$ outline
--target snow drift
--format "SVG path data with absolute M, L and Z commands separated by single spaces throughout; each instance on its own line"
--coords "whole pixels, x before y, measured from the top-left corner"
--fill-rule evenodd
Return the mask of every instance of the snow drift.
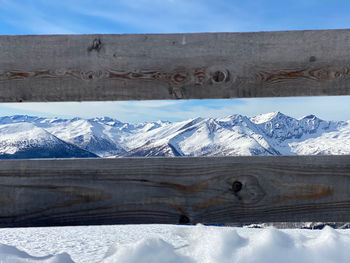
M 335 230 L 327 226 L 322 230 L 310 230 L 292 229 L 278 230 L 274 228 L 257 229 L 225 227 L 215 227 L 199 225 L 195 226 L 147 225 L 140 226 L 132 225 L 126 226 L 73 227 L 17 229 L 2 230 L 11 234 L 13 242 L 26 238 L 26 232 L 31 232 L 30 236 L 35 239 L 48 238 L 39 245 L 36 239 L 31 249 L 29 244 L 35 240 L 27 240 L 18 246 L 28 246 L 25 253 L 12 246 L 0 245 L 0 262 L 9 263 L 21 263 L 25 262 L 46 263 L 96 262 L 107 263 L 203 263 L 309 263 L 348 263 L 350 256 L 350 230 Z M 56 255 L 43 256 L 39 257 L 29 256 L 39 247 L 44 251 L 51 251 L 44 248 L 51 245 Z M 57 250 L 56 238 L 61 239 L 64 235 L 68 242 L 59 242 L 60 251 Z M 103 246 L 110 244 L 112 238 L 117 241 L 108 248 Z M 101 251 L 106 251 L 103 258 L 98 256 Z M 85 246 L 89 243 L 90 252 Z M 68 253 L 74 256 L 72 260 Z
M 51 255 L 40 257 L 36 257 L 32 256 L 27 253 L 20 250 L 15 247 L 6 245 L 0 244 L 0 262 L 3 263 L 74 263 L 68 254 L 64 253 L 56 255 Z
M 329 227 L 324 228 L 314 239 L 303 235 L 302 231 L 296 235 L 291 235 L 279 230 L 272 228 L 265 229 L 258 231 L 253 231 L 248 237 L 244 237 L 237 233 L 237 229 L 198 226 L 185 231 L 178 232 L 189 242 L 185 246 L 178 248 L 173 247 L 170 244 L 158 239 L 153 239 L 143 240 L 134 244 L 125 245 L 114 248 L 114 253 L 107 254 L 104 262 L 122 262 L 133 263 L 140 262 L 149 263 L 153 262 L 178 263 L 187 263 L 191 262 L 206 263 L 278 263 L 282 262 L 287 263 L 341 263 L 349 262 L 350 252 L 348 248 L 350 244 L 350 234 L 342 234 Z

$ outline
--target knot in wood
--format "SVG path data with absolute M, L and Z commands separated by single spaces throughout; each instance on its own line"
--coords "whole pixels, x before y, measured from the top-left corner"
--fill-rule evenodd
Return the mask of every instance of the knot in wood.
M 219 71 L 215 71 L 212 76 L 212 78 L 215 83 L 219 83 L 225 81 L 227 77 L 227 74 L 225 72 L 218 70 Z
M 310 56 L 309 61 L 310 62 L 315 62 L 316 61 L 316 57 L 314 56 Z
M 179 219 L 179 224 L 189 224 L 190 223 L 190 219 L 185 215 L 181 215 Z
M 94 40 L 92 44 L 88 49 L 88 51 L 92 52 L 90 51 L 94 50 L 99 51 L 101 49 L 102 45 L 102 43 L 100 39 L 98 38 L 94 39 Z
M 243 186 L 241 182 L 237 181 L 236 181 L 234 183 L 233 181 L 232 187 L 232 191 L 235 193 L 237 193 L 242 189 L 242 185 Z

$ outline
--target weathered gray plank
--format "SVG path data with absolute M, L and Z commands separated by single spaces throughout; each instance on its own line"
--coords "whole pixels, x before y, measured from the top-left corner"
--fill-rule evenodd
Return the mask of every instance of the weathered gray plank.
M 350 95 L 350 53 L 347 49 L 350 45 L 350 30 L 322 30 L 317 31 L 264 32 L 254 33 L 218 33 L 147 35 L 61 35 L 39 36 L 0 36 L 0 102 L 112 100 L 170 99 L 178 98 L 184 99 L 289 96 Z
M 90 159 L 30 160 L 1 160 L 0 165 L 0 226 L 28 226 L 137 223 L 184 223 L 188 221 L 192 223 L 243 222 L 286 222 L 313 221 L 350 222 L 350 156 L 283 156 L 281 157 L 240 157 L 206 158 Z

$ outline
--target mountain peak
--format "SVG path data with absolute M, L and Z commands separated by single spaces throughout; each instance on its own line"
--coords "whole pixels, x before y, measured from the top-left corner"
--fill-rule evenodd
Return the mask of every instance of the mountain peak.
M 253 123 L 258 124 L 264 123 L 272 120 L 275 119 L 285 118 L 288 117 L 288 116 L 278 111 L 274 111 L 276 112 L 272 112 L 258 115 L 251 118 L 250 119 Z
M 117 121 L 117 120 L 110 117 L 105 116 L 103 117 L 96 117 L 89 120 L 91 120 L 95 121 L 108 122 Z
M 105 117 L 97 117 L 89 119 L 88 121 L 91 122 L 95 123 L 98 122 L 111 126 L 118 126 L 123 124 L 123 123 L 116 119 L 109 117 L 103 116 Z
M 350 122 L 330 122 L 321 120 L 311 114 L 298 119 L 287 116 L 278 111 L 258 115 L 249 119 L 246 115 L 235 114 L 222 118 L 195 118 L 179 122 L 164 122 L 160 121 L 134 124 L 122 123 L 115 119 L 107 117 L 88 119 L 76 118 L 72 119 L 46 118 L 21 115 L 0 117 L 0 152 L 5 153 L 0 158 L 30 157 L 35 158 L 66 156 L 71 157 L 84 157 L 97 155 L 101 157 L 128 156 L 171 156 L 175 155 L 196 156 L 254 155 L 332 154 L 349 154 L 350 146 L 346 142 L 350 137 Z M 332 141 L 332 148 L 327 146 Z M 15 154 L 10 156 L 11 151 Z M 53 151 L 57 151 L 58 155 Z
M 298 119 L 298 120 L 309 119 L 315 120 L 316 119 L 320 119 L 318 117 L 312 114 L 308 115 L 306 115 Z
M 224 118 L 220 118 L 223 119 L 240 119 L 244 117 L 247 117 L 239 114 L 233 114 L 231 115 L 230 115 Z

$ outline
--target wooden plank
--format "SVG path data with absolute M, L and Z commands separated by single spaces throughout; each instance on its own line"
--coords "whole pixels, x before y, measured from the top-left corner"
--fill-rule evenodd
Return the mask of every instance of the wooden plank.
M 232 98 L 337 95 L 350 95 L 350 53 L 347 49 L 350 45 L 350 30 L 322 30 L 316 31 L 263 32 L 255 33 L 226 33 L 126 35 L 60 35 L 38 36 L 0 36 L 0 102 L 66 101 L 177 99 Z
M 309 221 L 350 222 L 350 156 L 283 156 L 281 157 L 251 157 L 183 158 L 88 159 L 24 160 L 1 160 L 0 165 L 0 227 L 105 224 L 160 223 L 173 223 L 274 222 L 278 221 L 287 222 Z

